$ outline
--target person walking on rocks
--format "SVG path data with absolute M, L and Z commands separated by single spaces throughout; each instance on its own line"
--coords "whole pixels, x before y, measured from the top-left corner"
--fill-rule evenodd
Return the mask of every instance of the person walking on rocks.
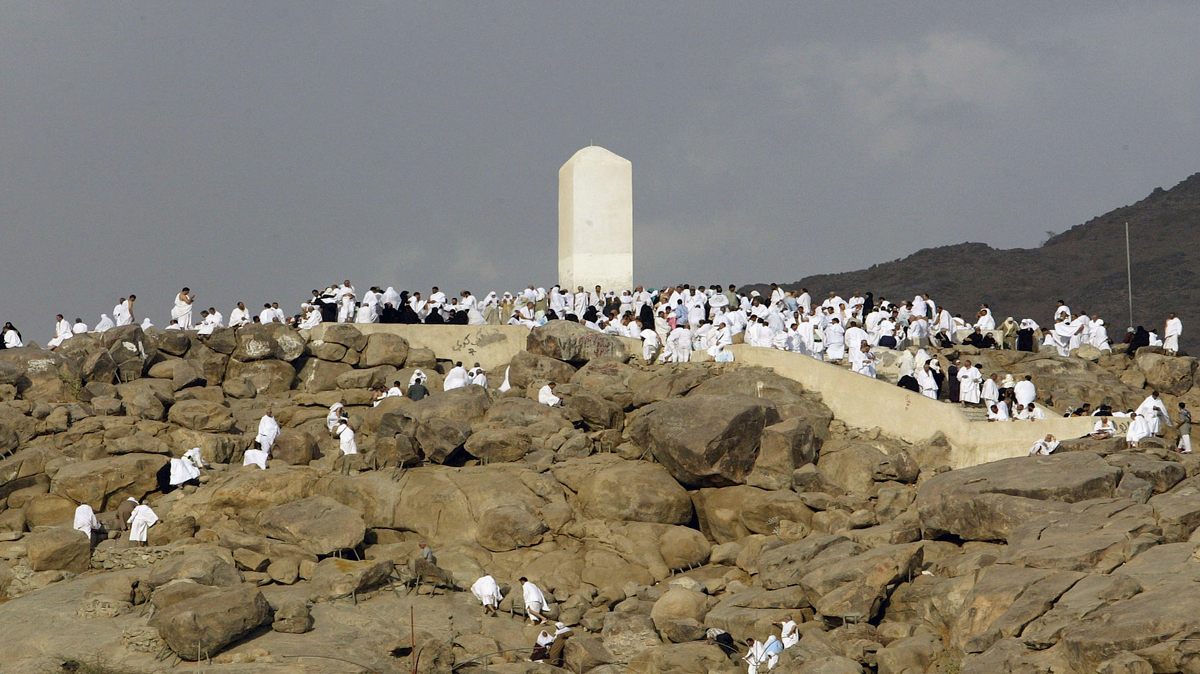
M 522 577 L 518 579 L 522 586 L 523 596 L 526 612 L 532 624 L 537 624 L 548 621 L 543 614 L 547 606 L 546 598 L 538 586 L 531 582 L 526 577 Z
M 419 546 L 422 558 L 429 563 L 436 566 L 437 563 L 435 555 L 431 547 L 427 543 L 426 541 L 420 541 Z
M 482 603 L 485 615 L 496 615 L 499 603 L 503 600 L 503 596 L 498 585 L 495 580 L 491 575 L 484 575 L 476 580 L 471 587 L 471 593 Z
M 706 642 L 710 645 L 716 645 L 732 659 L 735 659 L 739 652 L 731 634 L 719 628 L 711 627 L 706 630 Z
M 784 649 L 788 649 L 797 644 L 800 638 L 797 624 L 790 616 L 785 616 L 785 620 L 778 624 L 781 628 L 781 639 Z
M 1191 420 L 1191 415 L 1184 402 L 1178 402 L 1179 411 L 1177 415 L 1179 426 L 1179 434 L 1178 449 L 1181 454 L 1188 454 L 1192 453 L 1190 440 Z
M 88 537 L 90 545 L 93 547 L 97 544 L 97 535 L 101 529 L 101 525 L 90 505 L 83 503 L 75 509 L 73 524 L 73 528 Z
M 344 420 L 345 416 L 343 410 L 347 401 L 343 398 L 331 406 L 326 418 L 326 423 L 328 430 L 332 433 L 337 426 Z
M 349 424 L 347 419 L 343 417 L 333 432 L 333 435 L 339 439 L 339 448 L 343 455 L 339 459 L 341 463 L 341 468 L 340 472 L 344 475 L 348 475 L 350 468 L 350 456 L 357 454 L 357 446 L 355 440 L 355 431 Z
M 137 547 L 146 547 L 148 538 L 148 529 L 161 521 L 152 509 L 147 504 L 139 504 L 133 510 L 128 520 L 130 534 L 129 538 L 130 541 L 137 543 Z

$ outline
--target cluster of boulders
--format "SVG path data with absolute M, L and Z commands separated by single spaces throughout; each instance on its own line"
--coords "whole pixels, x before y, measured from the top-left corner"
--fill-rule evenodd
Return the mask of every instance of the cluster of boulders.
M 944 440 L 914 445 L 838 422 L 817 394 L 764 369 L 712 363 L 641 366 L 619 340 L 562 321 L 532 330 L 527 347 L 506 367 L 511 390 L 470 386 L 442 392 L 443 361 L 389 333 L 362 334 L 349 325 L 328 326 L 319 342 L 280 325 L 217 331 L 208 337 L 130 327 L 72 338 L 55 351 L 0 350 L 0 478 L 0 591 L 0 624 L 19 625 L 53 613 L 56 630 L 14 629 L 0 645 L 5 671 L 43 671 L 48 658 L 95 654 L 152 672 L 163 654 L 249 666 L 245 671 L 346 671 L 345 660 L 376 671 L 444 672 L 482 656 L 491 669 L 518 674 L 541 626 L 525 625 L 518 577 L 529 577 L 551 598 L 550 616 L 572 629 L 563 666 L 579 674 L 733 671 L 743 665 L 704 640 L 707 628 L 725 629 L 739 642 L 772 634 L 789 615 L 803 634 L 775 670 L 797 674 L 1039 671 L 1088 672 L 1200 672 L 1199 620 L 1189 610 L 1200 593 L 1200 461 L 1171 452 L 1169 438 L 1147 440 L 1130 452 L 1121 440 L 1065 440 L 1056 454 L 949 470 Z M 997 351 L 966 355 L 1012 373 L 1032 372 L 1046 401 L 1139 402 L 1148 384 L 1182 400 L 1195 394 L 1195 361 L 1145 351 L 1093 359 Z M 69 526 L 76 504 L 87 502 L 114 531 L 113 509 L 126 498 L 147 499 L 162 521 L 151 528 L 149 547 L 135 548 L 114 532 L 95 546 Z M 344 475 L 324 421 L 329 406 L 344 398 L 361 450 Z M 268 407 L 283 427 L 267 471 L 240 464 Z M 208 464 L 198 483 L 163 493 L 161 475 L 170 460 L 195 446 Z M 466 587 L 489 573 L 505 591 L 501 617 L 485 619 Z M 429 377 L 426 400 L 390 397 L 373 407 L 373 388 L 408 379 L 419 368 Z M 537 391 L 554 380 L 564 407 L 538 404 Z M 423 560 L 421 541 L 436 551 L 436 564 Z

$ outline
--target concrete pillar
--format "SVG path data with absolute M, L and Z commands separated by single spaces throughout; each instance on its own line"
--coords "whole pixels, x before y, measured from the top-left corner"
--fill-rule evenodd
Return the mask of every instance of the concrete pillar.
M 580 150 L 561 167 L 559 173 L 559 285 L 571 293 L 580 285 L 590 292 L 598 284 L 606 291 L 633 290 L 633 247 L 632 168 L 631 162 L 601 147 L 589 146 Z

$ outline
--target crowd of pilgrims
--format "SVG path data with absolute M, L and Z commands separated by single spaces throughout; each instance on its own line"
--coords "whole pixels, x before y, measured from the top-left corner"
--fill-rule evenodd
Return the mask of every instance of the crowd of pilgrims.
M 591 329 L 642 341 L 642 358 L 648 362 L 689 362 L 694 351 L 703 351 L 719 362 L 733 360 L 724 347 L 737 343 L 784 350 L 821 360 L 845 363 L 854 371 L 874 378 L 880 349 L 902 349 L 898 383 L 931 398 L 987 407 L 1000 420 L 1039 414 L 1029 400 L 1010 394 L 1017 383 L 984 376 L 977 364 L 954 362 L 944 374 L 937 358 L 930 357 L 923 348 L 964 344 L 980 348 L 1005 348 L 1032 351 L 1048 345 L 1064 356 L 1084 345 L 1111 351 L 1106 321 L 1085 311 L 1074 311 L 1060 300 L 1053 314 L 1053 326 L 1045 329 L 1032 319 L 998 321 L 985 303 L 968 320 L 937 304 L 927 293 L 897 303 L 856 292 L 846 300 L 834 292 L 818 302 L 804 288 L 788 291 L 773 283 L 765 293 L 740 291 L 736 286 L 670 286 L 657 290 L 643 287 L 617 292 L 579 287 L 572 293 L 556 285 L 547 290 L 530 286 L 516 294 L 491 292 L 480 299 L 465 289 L 452 298 L 434 286 L 428 296 L 375 286 L 361 292 L 348 280 L 314 291 L 300 305 L 300 313 L 289 316 L 274 302 L 253 313 L 240 301 L 227 318 L 212 306 L 193 317 L 195 296 L 186 286 L 174 298 L 168 330 L 196 330 L 202 337 L 220 327 L 279 322 L 304 330 L 327 322 L 404 324 L 517 325 L 533 328 L 552 320 L 575 321 Z M 1164 338 L 1142 327 L 1130 328 L 1124 337 L 1131 350 L 1147 345 L 1162 345 L 1166 352 L 1176 354 L 1183 325 L 1172 312 L 1164 327 Z M 92 333 L 135 323 L 135 295 L 120 298 L 111 317 L 104 313 Z M 90 330 L 79 318 L 73 325 L 58 314 L 51 350 L 73 335 Z M 11 324 L 3 326 L 3 347 L 22 347 L 22 336 Z M 154 327 L 148 318 L 142 318 L 142 328 Z M 921 347 L 914 356 L 907 346 Z

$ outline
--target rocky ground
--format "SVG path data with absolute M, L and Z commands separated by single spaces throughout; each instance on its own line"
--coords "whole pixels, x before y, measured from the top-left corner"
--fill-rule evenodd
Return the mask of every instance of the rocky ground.
M 512 674 L 550 667 L 524 661 L 538 631 L 523 620 L 518 576 L 527 576 L 553 598 L 552 616 L 574 627 L 563 667 L 579 674 L 733 671 L 739 664 L 702 640 L 705 627 L 721 627 L 739 639 L 767 636 L 787 614 L 800 621 L 803 637 L 775 670 L 788 674 L 963 672 L 1200 672 L 1200 558 L 1200 461 L 1171 452 L 1173 430 L 1128 452 L 1121 441 L 1067 440 L 1058 454 L 949 470 L 945 442 L 912 445 L 835 420 L 818 395 L 762 369 L 706 363 L 645 367 L 628 360 L 621 342 L 558 321 L 531 333 L 528 348 L 511 362 L 509 392 L 470 387 L 442 393 L 436 358 L 390 334 L 361 335 L 351 326 L 332 327 L 318 343 L 279 325 L 217 332 L 207 342 L 178 332 L 144 334 L 137 326 L 73 338 L 55 353 L 30 348 L 0 352 L 0 472 L 1 661 L 5 673 L 61 671 L 64 661 L 108 662 L 126 672 L 188 671 L 197 665 L 232 672 L 396 672 L 417 670 L 428 673 L 481 667 Z M 1134 407 L 1153 386 L 1169 400 L 1197 400 L 1196 361 L 1144 349 L 1133 357 L 1084 352 L 1072 356 L 961 351 L 993 371 L 1034 374 L 1044 404 L 1059 410 L 1084 401 Z M 146 498 L 161 518 L 140 550 L 114 537 L 93 549 L 69 524 L 77 502 L 106 514 L 128 496 Z M 345 397 L 362 452 L 343 475 L 324 421 L 328 405 Z M 158 475 L 169 460 L 194 446 L 211 463 L 198 484 L 161 494 Z M 239 465 L 267 406 L 284 427 L 268 471 Z M 370 387 L 406 379 L 417 366 L 431 375 L 433 396 L 419 403 L 395 397 L 372 409 Z M 507 591 L 500 617 L 485 617 L 465 588 L 487 572 Z M 556 380 L 567 405 L 554 410 L 531 399 L 546 380 Z M 437 567 L 416 563 L 419 539 L 436 549 Z

